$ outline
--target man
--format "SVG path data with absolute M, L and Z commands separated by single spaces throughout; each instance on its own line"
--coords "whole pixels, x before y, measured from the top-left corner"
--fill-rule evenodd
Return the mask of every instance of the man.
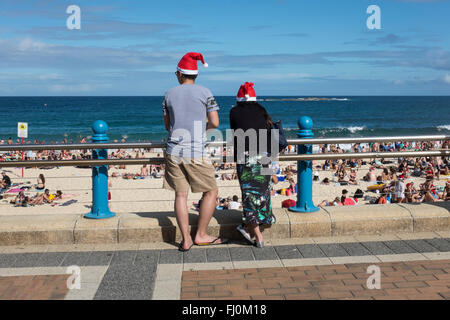
M 241 204 L 238 201 L 238 196 L 236 195 L 234 195 L 231 201 L 231 198 L 226 199 L 228 200 L 228 202 L 227 206 L 228 210 L 238 210 L 242 208 Z
M 395 193 L 395 202 L 400 203 L 406 202 L 405 201 L 405 185 L 402 178 L 398 178 L 400 179 L 395 182 L 394 195 Z
M 0 189 L 8 189 L 11 185 L 11 179 L 7 176 L 5 172 L 2 172 L 2 180 L 0 182 Z
M 175 73 L 180 85 L 167 91 L 163 104 L 163 111 L 165 128 L 169 132 L 166 149 L 166 162 L 164 182 L 164 189 L 175 190 L 175 199 L 174 208 L 177 220 L 183 239 L 179 247 L 179 251 L 187 251 L 194 245 L 214 245 L 226 243 L 225 239 L 215 238 L 207 234 L 207 228 L 215 209 L 218 190 L 216 183 L 214 166 L 207 159 L 205 147 L 206 137 L 206 130 L 217 128 L 219 124 L 218 112 L 219 108 L 210 90 L 195 83 L 198 73 L 197 61 L 200 60 L 207 67 L 200 53 L 190 52 L 183 56 Z M 195 193 L 203 192 L 203 196 L 199 211 L 197 231 L 194 239 L 192 239 L 189 230 L 189 217 L 187 203 L 189 188 Z

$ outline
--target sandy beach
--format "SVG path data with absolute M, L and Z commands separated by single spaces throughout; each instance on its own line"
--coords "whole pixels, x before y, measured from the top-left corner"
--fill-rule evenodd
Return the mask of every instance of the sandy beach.
M 20 168 L 6 168 L 2 170 L 7 173 L 14 183 L 25 183 L 29 185 L 35 185 L 39 174 L 44 173 L 46 180 L 46 187 L 53 193 L 60 189 L 65 196 L 62 200 L 57 201 L 56 205 L 46 204 L 27 207 L 15 207 L 10 202 L 17 193 L 5 193 L 6 197 L 0 201 L 0 215 L 56 214 L 71 214 L 76 213 L 81 214 L 89 212 L 92 201 L 92 185 L 91 176 L 92 170 L 72 167 L 61 167 L 50 169 L 25 169 L 25 174 L 22 180 Z M 127 212 L 173 212 L 174 192 L 162 189 L 163 179 L 152 178 L 129 180 L 118 177 L 109 177 L 112 184 L 111 191 L 111 210 L 118 213 Z M 349 196 L 353 196 L 354 192 L 358 189 L 364 190 L 364 196 L 377 197 L 375 192 L 366 192 L 368 186 L 376 184 L 372 182 L 366 182 L 361 179 L 367 174 L 371 165 L 365 165 L 357 170 L 358 185 L 352 185 L 340 186 L 333 182 L 335 171 L 325 171 L 319 170 L 319 181 L 313 181 L 313 201 L 316 206 L 324 200 L 332 201 L 336 197 L 340 197 L 343 189 L 348 190 Z M 225 198 L 237 195 L 241 201 L 241 194 L 238 181 L 234 180 L 229 181 L 217 179 L 219 190 L 219 197 Z M 272 196 L 272 204 L 274 208 L 280 208 L 283 200 L 290 199 L 296 199 L 296 195 L 287 196 L 281 195 Z M 109 172 L 130 173 L 139 173 L 141 166 L 136 165 L 121 169 L 112 168 Z M 190 193 L 188 203 L 190 210 L 194 211 L 193 202 L 197 202 L 202 195 Z M 405 184 L 412 181 L 417 186 L 425 181 L 425 178 L 412 177 L 405 180 Z M 442 175 L 439 181 L 434 181 L 435 186 L 444 186 L 448 178 Z M 275 185 L 274 190 L 289 187 L 289 182 L 285 181 Z M 34 196 L 36 192 L 34 187 L 25 192 L 27 196 Z M 330 179 L 330 184 L 326 185 L 319 183 L 326 177 Z M 369 200 L 359 199 L 358 205 L 368 204 Z M 281 168 L 290 165 L 296 162 L 281 162 Z M 234 172 L 232 170 L 220 170 L 218 174 Z M 376 169 L 376 176 L 381 175 L 382 169 Z M 146 153 L 145 157 L 153 157 L 157 154 Z M 317 161 L 316 164 L 322 164 L 324 161 Z M 226 209 L 221 213 L 226 214 Z

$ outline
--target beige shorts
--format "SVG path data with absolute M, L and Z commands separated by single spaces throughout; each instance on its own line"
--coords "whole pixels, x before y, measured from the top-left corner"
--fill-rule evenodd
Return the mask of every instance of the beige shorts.
M 189 192 L 190 187 L 193 193 L 207 192 L 217 189 L 216 179 L 215 178 L 215 170 L 209 159 L 194 159 L 186 160 L 179 157 L 168 155 L 166 155 L 166 161 L 163 188 L 176 191 L 177 192 Z

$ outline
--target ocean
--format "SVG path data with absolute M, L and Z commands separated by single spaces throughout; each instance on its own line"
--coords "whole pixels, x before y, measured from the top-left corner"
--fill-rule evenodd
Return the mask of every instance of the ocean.
M 450 96 L 364 96 L 324 97 L 330 100 L 311 101 L 298 99 L 306 97 L 259 97 L 261 105 L 265 107 L 274 120 L 281 120 L 289 138 L 296 138 L 297 121 L 300 116 L 307 115 L 313 119 L 315 137 L 345 137 L 444 134 L 450 135 Z M 28 122 L 28 140 L 37 139 L 48 143 L 60 141 L 66 137 L 76 143 L 82 137 L 92 137 L 91 124 L 98 119 L 106 121 L 109 127 L 108 134 L 111 140 L 125 138 L 128 142 L 141 141 L 159 141 L 167 136 L 164 129 L 161 104 L 164 97 L 115 97 L 0 97 L 0 139 L 17 138 L 17 122 Z M 235 97 L 217 96 L 217 101 L 221 108 L 219 113 L 221 122 L 219 129 L 229 129 L 229 111 L 235 103 Z

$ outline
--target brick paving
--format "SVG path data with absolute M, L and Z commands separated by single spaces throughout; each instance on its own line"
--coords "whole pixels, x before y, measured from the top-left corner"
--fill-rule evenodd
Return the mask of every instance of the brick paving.
M 89 246 L 85 248 L 75 247 L 44 247 L 18 248 L 0 247 L 0 278 L 3 285 L 0 289 L 0 299 L 14 299 L 23 291 L 22 299 L 61 299 L 65 295 L 65 299 L 180 299 L 220 299 L 341 299 L 350 298 L 357 299 L 388 298 L 393 299 L 422 298 L 449 299 L 448 286 L 436 291 L 436 287 L 448 281 L 449 267 L 446 259 L 450 259 L 450 233 L 443 236 L 434 236 L 428 234 L 414 240 L 402 240 L 398 237 L 386 237 L 363 241 L 351 239 L 342 243 L 330 241 L 310 242 L 289 242 L 260 249 L 245 245 L 235 245 L 194 249 L 183 253 L 166 245 L 162 247 L 142 245 L 120 249 L 109 246 L 99 247 Z M 86 269 L 81 278 L 89 281 L 88 287 L 62 294 L 57 284 L 51 289 L 42 290 L 43 294 L 33 296 L 20 280 L 15 284 L 11 275 L 28 275 L 20 279 L 40 279 L 30 276 L 36 267 L 36 275 L 65 273 L 66 266 L 76 265 Z M 400 266 L 393 263 L 376 263 L 382 267 L 384 285 L 381 290 L 369 290 L 363 286 L 368 276 L 365 268 L 369 265 L 368 261 L 403 261 L 413 259 L 425 259 L 416 267 L 403 270 Z M 284 265 L 292 267 L 312 263 L 353 263 L 339 266 L 345 268 L 344 272 L 337 269 L 325 272 L 327 267 L 307 267 L 267 269 Z M 221 268 L 265 268 L 260 269 L 225 271 L 185 272 L 183 279 L 183 293 L 180 292 L 183 270 L 221 269 Z M 357 261 L 363 268 L 355 271 Z M 163 270 L 179 270 L 172 274 Z M 1 298 L 7 289 L 8 296 Z M 399 281 L 387 281 L 399 277 Z M 208 278 L 208 273 L 215 276 Z M 53 295 L 53 288 L 58 288 Z M 94 286 L 92 280 L 98 281 Z M 43 285 L 37 282 L 36 287 Z M 45 268 L 50 268 L 47 274 Z M 105 268 L 94 269 L 101 266 Z
M 366 283 L 371 274 L 367 273 L 367 268 L 374 263 L 366 263 L 314 266 L 287 267 L 217 270 L 186 271 L 182 273 L 181 293 L 181 299 L 185 300 L 210 299 L 262 300 L 277 299 L 287 300 L 326 299 L 354 299 L 361 300 L 398 299 L 415 300 L 419 299 L 442 300 L 450 299 L 450 260 L 437 260 L 429 261 L 424 260 L 420 261 L 411 261 L 384 263 L 375 263 L 381 270 L 381 289 L 368 289 Z
M 14 276 L 0 277 L 0 300 L 63 300 L 69 290 L 66 283 L 67 280 L 70 275 L 66 274 L 64 275 L 42 275 L 20 276 Z

